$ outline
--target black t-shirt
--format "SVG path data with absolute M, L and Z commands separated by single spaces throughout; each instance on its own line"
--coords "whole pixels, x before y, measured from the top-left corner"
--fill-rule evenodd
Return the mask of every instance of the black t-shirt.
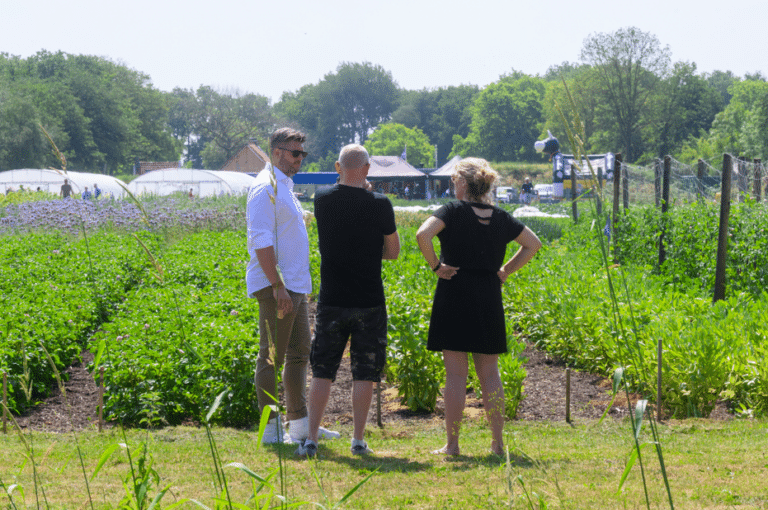
M 517 238 L 525 227 L 505 210 L 490 205 L 460 201 L 450 202 L 434 212 L 433 215 L 445 223 L 446 227 L 437 234 L 441 244 L 441 262 L 454 267 L 459 267 L 462 272 L 477 271 L 497 273 L 504 262 L 507 244 Z M 487 225 L 480 222 L 483 218 L 478 217 L 471 208 L 491 209 L 492 213 Z
M 531 183 L 524 183 L 522 186 L 522 191 L 526 193 L 532 193 L 534 188 L 533 184 Z
M 351 308 L 370 308 L 385 304 L 381 272 L 384 237 L 396 232 L 394 211 L 390 201 L 385 195 L 353 187 L 338 184 L 327 190 L 317 191 L 315 199 L 315 216 L 317 220 L 319 248 L 321 256 L 321 281 L 318 302 L 323 305 Z

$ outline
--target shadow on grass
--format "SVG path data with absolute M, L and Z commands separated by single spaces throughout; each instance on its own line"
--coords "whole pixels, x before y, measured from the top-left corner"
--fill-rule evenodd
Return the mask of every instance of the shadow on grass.
M 422 452 L 415 454 L 423 458 L 417 460 L 407 457 L 400 457 L 384 453 L 362 456 L 337 451 L 326 447 L 321 442 L 315 462 L 332 462 L 346 466 L 351 469 L 370 471 L 376 469 L 381 473 L 393 472 L 397 473 L 420 472 L 449 469 L 453 471 L 463 471 L 474 470 L 481 466 L 490 467 L 503 467 L 506 463 L 505 457 L 490 453 L 478 456 L 468 455 L 448 456 L 434 455 L 428 452 Z M 510 453 L 510 466 L 525 469 L 548 467 L 551 462 L 533 459 L 524 454 L 516 454 Z M 284 458 L 290 461 L 301 462 L 314 461 L 309 459 L 299 457 L 294 454 L 297 445 L 265 445 L 277 455 L 277 449 L 282 446 Z

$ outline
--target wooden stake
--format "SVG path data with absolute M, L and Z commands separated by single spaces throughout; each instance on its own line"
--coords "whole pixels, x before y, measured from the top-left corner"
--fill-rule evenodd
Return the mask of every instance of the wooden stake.
M 98 399 L 98 431 L 102 433 L 103 427 L 103 407 L 104 399 L 103 401 L 104 391 L 104 368 L 103 366 L 99 368 L 100 377 Z
M 377 384 L 377 425 L 381 428 L 383 427 L 381 409 L 382 405 L 381 394 L 381 385 L 380 380 Z
M 3 380 L 2 384 L 3 392 L 2 399 L 3 397 L 3 410 L 2 415 L 3 429 L 3 433 L 7 435 L 7 374 L 4 370 L 3 375 Z
M 566 404 L 565 402 L 566 410 L 566 422 L 571 424 L 570 403 L 571 383 L 570 378 L 571 380 L 570 373 L 570 368 L 566 367 L 566 373 L 565 371 L 566 379 Z
M 657 421 L 661 422 L 662 417 L 662 340 L 658 339 L 657 356 Z

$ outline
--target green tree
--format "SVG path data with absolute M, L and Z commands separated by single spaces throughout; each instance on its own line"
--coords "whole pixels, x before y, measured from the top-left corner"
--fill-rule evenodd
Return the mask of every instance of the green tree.
M 371 155 L 392 156 L 400 156 L 407 147 L 407 162 L 416 167 L 434 167 L 434 148 L 426 134 L 418 128 L 409 128 L 401 124 L 393 123 L 386 123 L 378 126 L 363 144 Z
M 26 59 L 4 55 L 0 59 L 1 81 L 6 89 L 30 102 L 32 108 L 28 113 L 45 127 L 67 158 L 69 169 L 96 170 L 111 172 L 131 166 L 135 158 L 177 159 L 178 147 L 168 127 L 167 108 L 163 94 L 153 88 L 148 76 L 100 57 L 42 51 Z
M 563 152 L 574 152 L 565 136 L 562 115 L 569 121 L 573 118 L 573 114 L 577 113 L 584 125 L 585 138 L 583 147 L 588 153 L 607 152 L 615 151 L 611 138 L 601 127 L 599 119 L 606 114 L 607 108 L 601 102 L 596 93 L 595 79 L 596 73 L 594 69 L 587 65 L 575 66 L 566 62 L 561 66 L 550 67 L 546 74 L 547 79 L 545 97 L 543 101 L 544 124 L 537 139 L 545 139 L 547 131 L 551 131 L 558 138 Z M 572 111 L 575 104 L 576 112 Z
M 479 91 L 479 87 L 472 85 L 462 85 L 430 90 L 426 89 L 419 91 L 406 91 L 402 93 L 399 107 L 392 115 L 392 122 L 420 128 L 438 148 L 438 161 L 434 164 L 439 167 L 446 162 L 453 147 L 453 135 L 464 137 L 468 136 L 470 123 L 472 118 L 472 106 Z
M 723 152 L 730 152 L 736 155 L 762 159 L 768 155 L 768 83 L 761 80 L 748 80 L 734 83 L 729 90 L 732 94 L 732 98 L 728 106 L 716 116 L 708 136 L 710 142 L 723 149 Z
M 600 33 L 586 38 L 581 53 L 581 59 L 596 69 L 597 73 L 595 82 L 598 87 L 598 95 L 604 103 L 610 106 L 611 115 L 603 119 L 618 136 L 625 161 L 636 161 L 643 152 L 642 130 L 649 122 L 650 97 L 657 89 L 668 71 L 670 60 L 670 51 L 668 47 L 662 47 L 654 35 L 630 26 L 610 34 Z
M 710 128 L 716 114 L 720 111 L 722 100 L 719 92 L 710 85 L 704 77 L 696 74 L 696 64 L 678 62 L 674 66 L 671 74 L 660 85 L 659 92 L 656 96 L 654 118 L 645 135 L 649 146 L 655 147 L 649 157 L 662 157 L 680 149 L 682 142 L 691 137 L 699 136 Z
M 506 161 L 533 160 L 537 155 L 533 146 L 539 133 L 543 115 L 542 101 L 546 92 L 543 79 L 526 76 L 519 77 L 509 76 L 489 85 L 479 93 L 472 108 L 472 118 L 469 134 L 464 138 L 455 134 L 452 155 L 477 156 L 493 161 Z
M 294 93 L 284 93 L 280 102 L 275 107 L 277 115 L 305 131 L 309 136 L 307 146 L 311 155 L 307 162 L 317 161 L 331 155 L 336 158 L 341 147 L 349 143 L 364 143 L 371 131 L 380 123 L 389 120 L 399 98 L 399 91 L 390 73 L 379 66 L 367 63 L 341 63 L 335 73 L 329 73 L 317 85 L 307 85 Z
M 231 94 L 221 93 L 208 86 L 201 86 L 196 93 L 196 104 L 194 118 L 194 132 L 207 141 L 201 153 L 203 168 L 218 169 L 252 139 L 256 139 L 261 145 L 265 147 L 273 121 L 269 100 L 264 96 L 253 94 L 241 95 L 237 92 Z

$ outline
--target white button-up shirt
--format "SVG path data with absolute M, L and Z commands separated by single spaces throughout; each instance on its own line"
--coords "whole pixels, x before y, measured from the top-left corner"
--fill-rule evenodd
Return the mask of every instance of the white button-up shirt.
M 249 191 L 246 214 L 249 261 L 246 272 L 247 291 L 249 296 L 271 284 L 258 262 L 255 250 L 277 245 L 276 256 L 287 289 L 297 293 L 310 293 L 312 289 L 309 261 L 309 242 L 301 205 L 293 193 L 294 182 L 276 167 L 277 195 L 274 205 L 269 197 L 276 195 L 270 179 L 270 168 L 268 164 L 257 176 L 257 181 Z

